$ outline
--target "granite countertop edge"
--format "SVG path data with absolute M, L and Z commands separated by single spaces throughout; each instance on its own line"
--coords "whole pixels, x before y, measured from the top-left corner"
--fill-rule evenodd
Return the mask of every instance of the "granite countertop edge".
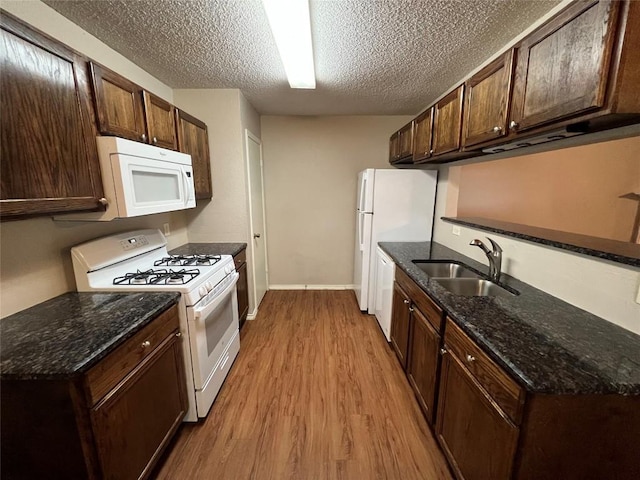
M 192 255 L 196 254 L 221 255 L 228 255 L 235 256 L 247 248 L 247 243 L 239 242 L 232 243 L 228 242 L 199 242 L 184 244 L 169 251 L 168 253 L 172 255 Z
M 83 296 L 87 298 L 103 297 L 116 299 L 119 309 L 128 310 L 126 304 L 145 301 L 142 314 L 134 309 L 130 319 L 123 315 L 113 329 L 113 334 L 109 325 L 105 325 L 107 331 L 103 340 L 98 340 L 95 345 L 72 361 L 56 358 L 36 358 L 37 352 L 30 358 L 23 357 L 18 360 L 34 366 L 27 368 L 24 363 L 12 370 L 12 365 L 6 365 L 13 360 L 2 355 L 2 367 L 0 371 L 0 379 L 5 381 L 18 380 L 66 380 L 81 376 L 136 334 L 163 313 L 178 303 L 180 296 L 178 292 L 113 293 L 105 292 L 97 292 L 85 293 L 69 292 L 17 313 L 2 320 L 11 322 L 12 318 L 18 321 L 28 322 L 30 317 L 36 317 L 47 307 L 55 309 L 56 302 L 62 303 L 71 296 Z M 77 329 L 77 321 L 82 322 L 86 318 L 69 318 L 66 323 L 64 318 L 55 324 L 62 330 L 69 328 L 71 323 Z M 73 345 L 65 345 L 66 336 L 58 340 L 54 339 L 60 352 L 73 351 Z M 24 332 L 44 336 L 51 333 L 42 331 Z M 3 330 L 3 351 L 7 340 L 5 330 Z M 99 316 L 101 312 L 97 309 L 87 314 Z M 53 348 L 50 344 L 44 348 Z M 144 300 L 153 300 L 153 303 Z M 85 342 L 85 346 L 91 342 Z
M 470 297 L 451 294 L 411 262 L 416 259 L 457 261 L 486 276 L 487 266 L 435 242 L 379 242 L 379 247 L 446 312 L 449 317 L 483 349 L 491 358 L 508 371 L 519 384 L 533 394 L 607 394 L 640 395 L 640 336 L 604 320 L 505 274 L 501 275 L 500 284 L 521 293 L 514 298 Z M 603 342 L 604 363 L 591 349 L 593 342 Z M 625 348 L 624 354 L 611 350 L 615 347 Z

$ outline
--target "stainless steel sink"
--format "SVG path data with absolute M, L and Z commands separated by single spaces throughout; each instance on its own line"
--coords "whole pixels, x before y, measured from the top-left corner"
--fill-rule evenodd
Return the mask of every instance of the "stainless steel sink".
M 481 278 L 435 278 L 434 280 L 450 292 L 457 295 L 470 296 L 488 296 L 511 297 L 517 295 L 492 282 Z
M 430 277 L 435 278 L 479 278 L 481 276 L 459 264 L 451 262 L 437 262 L 413 261 L 413 263 Z

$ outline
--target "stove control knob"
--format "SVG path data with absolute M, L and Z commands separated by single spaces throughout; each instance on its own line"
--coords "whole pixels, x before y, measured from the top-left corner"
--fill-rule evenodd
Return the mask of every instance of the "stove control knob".
M 212 286 L 211 282 L 207 281 L 205 284 L 205 286 L 207 290 L 207 292 L 210 292 L 213 288 L 213 284 Z
M 206 286 L 201 286 L 198 291 L 198 292 L 202 298 L 204 296 L 208 293 Z

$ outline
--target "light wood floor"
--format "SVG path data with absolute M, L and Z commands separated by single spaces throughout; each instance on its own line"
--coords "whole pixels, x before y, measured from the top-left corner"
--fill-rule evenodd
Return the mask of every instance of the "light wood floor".
M 159 479 L 309 479 L 403 479 L 451 479 L 446 463 L 422 415 L 400 366 L 378 327 L 374 317 L 360 314 L 352 291 L 269 291 L 262 303 L 258 317 L 243 327 L 240 353 L 206 420 L 199 424 L 185 424 L 156 472 Z

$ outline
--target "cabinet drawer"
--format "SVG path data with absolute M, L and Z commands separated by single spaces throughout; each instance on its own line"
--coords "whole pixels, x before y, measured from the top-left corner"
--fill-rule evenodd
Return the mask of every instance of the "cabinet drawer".
M 433 327 L 437 333 L 440 333 L 442 326 L 442 322 L 443 312 L 415 282 L 411 279 L 400 268 L 396 268 L 396 280 Z
M 244 263 L 246 263 L 246 249 L 244 249 L 239 253 L 237 254 L 233 257 L 236 270 Z
M 134 367 L 155 350 L 158 345 L 174 331 L 179 329 L 179 323 L 177 305 L 163 313 L 104 359 L 87 373 L 87 382 L 90 399 L 90 403 L 94 405 L 121 381 Z
M 516 425 L 520 424 L 522 407 L 524 400 L 524 390 L 492 360 L 448 317 L 445 332 L 445 344 L 450 353 L 455 355 L 460 361 L 471 373 L 482 387 L 490 394 L 493 399 L 513 421 Z

